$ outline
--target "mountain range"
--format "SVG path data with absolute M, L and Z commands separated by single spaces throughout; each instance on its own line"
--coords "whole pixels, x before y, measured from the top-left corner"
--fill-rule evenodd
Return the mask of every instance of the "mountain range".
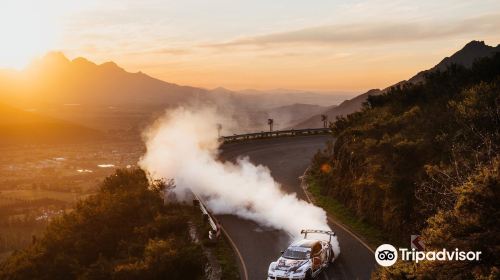
M 41 132 L 35 133 L 35 122 L 40 127 L 45 127 L 51 139 L 65 138 L 70 139 L 95 139 L 99 133 L 111 131 L 114 135 L 118 131 L 137 136 L 143 128 L 167 108 L 182 105 L 211 105 L 228 117 L 234 119 L 239 125 L 237 131 L 223 131 L 223 133 L 232 133 L 267 130 L 267 118 L 274 118 L 276 129 L 297 128 L 312 128 L 322 126 L 321 115 L 325 114 L 331 122 L 338 116 L 349 114 L 358 110 L 369 95 L 381 94 L 388 89 L 373 89 L 348 100 L 340 101 L 353 94 L 345 93 L 331 94 L 281 89 L 266 91 L 252 90 L 233 91 L 224 88 L 206 89 L 169 83 L 152 77 L 140 72 L 134 73 L 128 72 L 113 62 L 108 62 L 98 65 L 84 58 L 68 59 L 61 53 L 53 52 L 35 61 L 23 71 L 0 71 L 0 114 L 3 120 L 0 127 L 4 141 L 8 138 L 15 142 L 15 138 L 37 139 L 44 142 Z M 418 73 L 408 80 L 395 84 L 423 82 L 426 73 L 430 71 L 442 71 L 452 64 L 458 64 L 468 67 L 477 59 L 500 51 L 500 46 L 495 47 L 487 46 L 484 42 L 472 41 L 454 54 L 444 59 L 432 68 Z M 72 131 L 65 134 L 63 130 Z M 29 137 L 30 133 L 37 137 Z M 20 122 L 14 120 L 25 120 Z
M 3 102 L 13 107 L 25 110 L 36 110 L 38 114 L 60 119 L 103 131 L 114 130 L 139 131 L 167 108 L 181 105 L 207 105 L 214 106 L 223 113 L 243 124 L 239 132 L 265 129 L 267 118 L 274 116 L 283 128 L 294 123 L 285 121 L 278 114 L 282 113 L 295 122 L 301 118 L 301 111 L 307 112 L 304 117 L 310 116 L 311 104 L 336 104 L 339 100 L 339 95 L 289 90 L 278 90 L 270 92 L 253 90 L 239 92 L 220 88 L 210 90 L 191 86 L 182 86 L 157 79 L 140 72 L 131 74 L 111 61 L 98 65 L 84 58 L 68 59 L 62 53 L 52 52 L 35 61 L 24 70 L 19 72 L 9 71 L 0 71 L 0 97 Z M 304 106 L 304 110 L 296 109 Z M 289 117 L 295 113 L 294 119 Z M 293 107 L 285 107 L 295 104 Z
M 100 140 L 104 138 L 103 134 L 96 130 L 57 119 L 40 115 L 34 112 L 29 112 L 17 109 L 13 107 L 0 103 L 0 130 L 0 145 L 23 144 L 52 144 L 75 143 Z
M 304 128 L 317 127 L 321 125 L 321 115 L 327 115 L 329 121 L 334 121 L 337 116 L 345 116 L 361 109 L 362 105 L 367 99 L 367 96 L 381 94 L 394 86 L 406 83 L 417 83 L 424 82 L 426 73 L 437 71 L 443 71 L 453 64 L 461 65 L 465 67 L 470 67 L 474 61 L 480 58 L 492 56 L 495 52 L 500 52 L 500 44 L 495 47 L 486 45 L 483 41 L 471 41 L 458 51 L 449 57 L 445 58 L 432 68 L 420 72 L 406 81 L 402 81 L 381 90 L 379 89 L 372 89 L 349 100 L 343 102 L 337 106 L 331 106 L 317 114 L 290 127 L 297 129 Z
M 61 53 L 53 52 L 35 61 L 25 70 L 17 75 L 19 79 L 12 79 L 3 83 L 11 86 L 10 90 L 4 91 L 4 95 L 12 93 L 8 98 L 11 102 L 26 106 L 38 106 L 42 104 L 81 104 L 99 106 L 125 106 L 129 107 L 140 106 L 162 106 L 168 104 L 177 104 L 203 92 L 197 88 L 168 83 L 151 77 L 140 72 L 136 73 L 128 73 L 113 62 L 108 62 L 98 65 L 83 58 L 77 58 L 71 61 Z M 25 80 L 29 80 L 29 84 L 24 84 Z M 22 95 L 17 94 L 21 91 Z

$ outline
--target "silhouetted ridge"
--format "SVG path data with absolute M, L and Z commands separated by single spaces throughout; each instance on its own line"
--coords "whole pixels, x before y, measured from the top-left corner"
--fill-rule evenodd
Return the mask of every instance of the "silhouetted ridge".
M 450 57 L 446 57 L 442 60 L 436 65 L 430 69 L 419 72 L 418 74 L 408 80 L 408 82 L 413 83 L 423 82 L 425 79 L 425 74 L 431 71 L 444 71 L 453 64 L 455 64 L 470 68 L 474 62 L 478 59 L 493 56 L 493 54 L 500 51 L 500 46 L 494 47 L 486 45 L 484 41 L 475 41 L 475 40 L 468 43 L 460 50 L 455 53 Z
M 452 55 L 443 59 L 436 65 L 430 69 L 422 71 L 411 78 L 407 81 L 401 81 L 382 90 L 372 90 L 353 98 L 345 101 L 338 106 L 329 108 L 322 113 L 327 115 L 330 121 L 335 121 L 336 116 L 345 116 L 361 109 L 362 105 L 370 95 L 377 95 L 381 93 L 386 92 L 392 87 L 408 83 L 413 84 L 420 83 L 425 81 L 425 75 L 430 72 L 438 71 L 444 71 L 453 64 L 455 64 L 470 68 L 477 59 L 493 56 L 496 52 L 500 52 L 500 44 L 495 47 L 486 45 L 484 41 L 478 41 L 474 40 L 466 44 L 463 48 Z M 293 126 L 293 128 L 306 128 L 317 127 L 321 125 L 320 118 L 321 120 L 320 114 L 318 114 Z

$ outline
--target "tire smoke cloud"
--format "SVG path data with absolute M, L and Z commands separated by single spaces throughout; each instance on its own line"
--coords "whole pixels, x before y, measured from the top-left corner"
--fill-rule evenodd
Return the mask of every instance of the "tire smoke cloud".
M 231 162 L 223 162 L 218 159 L 219 148 L 217 124 L 221 123 L 227 127 L 230 122 L 219 115 L 212 109 L 192 109 L 180 107 L 169 111 L 144 132 L 144 136 L 147 150 L 139 163 L 143 169 L 151 173 L 154 178 L 166 178 L 175 180 L 176 186 L 173 191 L 178 199 L 185 199 L 191 191 L 204 198 L 206 205 L 216 214 L 233 214 L 243 218 L 252 220 L 262 225 L 285 231 L 294 239 L 300 237 L 300 230 L 304 228 L 330 230 L 324 210 L 297 198 L 295 194 L 288 194 L 281 190 L 281 186 L 272 177 L 268 168 L 264 166 L 252 164 L 248 158 L 238 158 L 235 163 Z M 336 238 L 332 241 L 336 255 L 340 252 Z

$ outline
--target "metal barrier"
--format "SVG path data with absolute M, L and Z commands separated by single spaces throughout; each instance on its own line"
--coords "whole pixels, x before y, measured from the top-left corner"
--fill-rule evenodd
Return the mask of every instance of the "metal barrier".
M 224 228 L 209 211 L 200 198 L 196 194 L 192 192 L 194 197 L 193 202 L 194 205 L 199 207 L 204 217 L 206 218 L 212 229 L 209 232 L 209 238 L 213 243 L 220 239 L 222 232 L 232 248 L 237 255 L 239 260 L 240 274 L 242 280 L 248 280 L 248 274 L 246 266 L 241 254 L 231 237 L 228 234 Z
M 208 222 L 210 226 L 213 229 L 209 230 L 208 236 L 209 234 L 209 239 L 213 241 L 217 241 L 220 237 L 221 233 L 221 229 L 220 225 L 213 215 L 209 212 L 207 208 L 202 201 L 197 195 L 193 193 L 194 198 L 193 201 L 193 205 L 199 207 L 204 217 Z
M 243 134 L 236 135 L 230 136 L 224 136 L 220 138 L 220 141 L 224 143 L 228 143 L 232 142 L 257 139 L 272 138 L 277 137 L 298 136 L 307 135 L 326 134 L 331 133 L 331 128 L 316 128 L 312 129 L 284 130 L 278 131 L 262 132 Z

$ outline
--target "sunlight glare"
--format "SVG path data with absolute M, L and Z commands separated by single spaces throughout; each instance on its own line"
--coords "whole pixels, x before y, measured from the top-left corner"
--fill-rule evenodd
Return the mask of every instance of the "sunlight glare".
M 5 1 L 0 6 L 0 34 L 1 38 L 0 51 L 0 68 L 9 68 L 22 69 L 35 58 L 42 55 L 55 46 L 58 34 L 55 14 L 53 8 L 48 5 L 43 5 L 42 1 Z

